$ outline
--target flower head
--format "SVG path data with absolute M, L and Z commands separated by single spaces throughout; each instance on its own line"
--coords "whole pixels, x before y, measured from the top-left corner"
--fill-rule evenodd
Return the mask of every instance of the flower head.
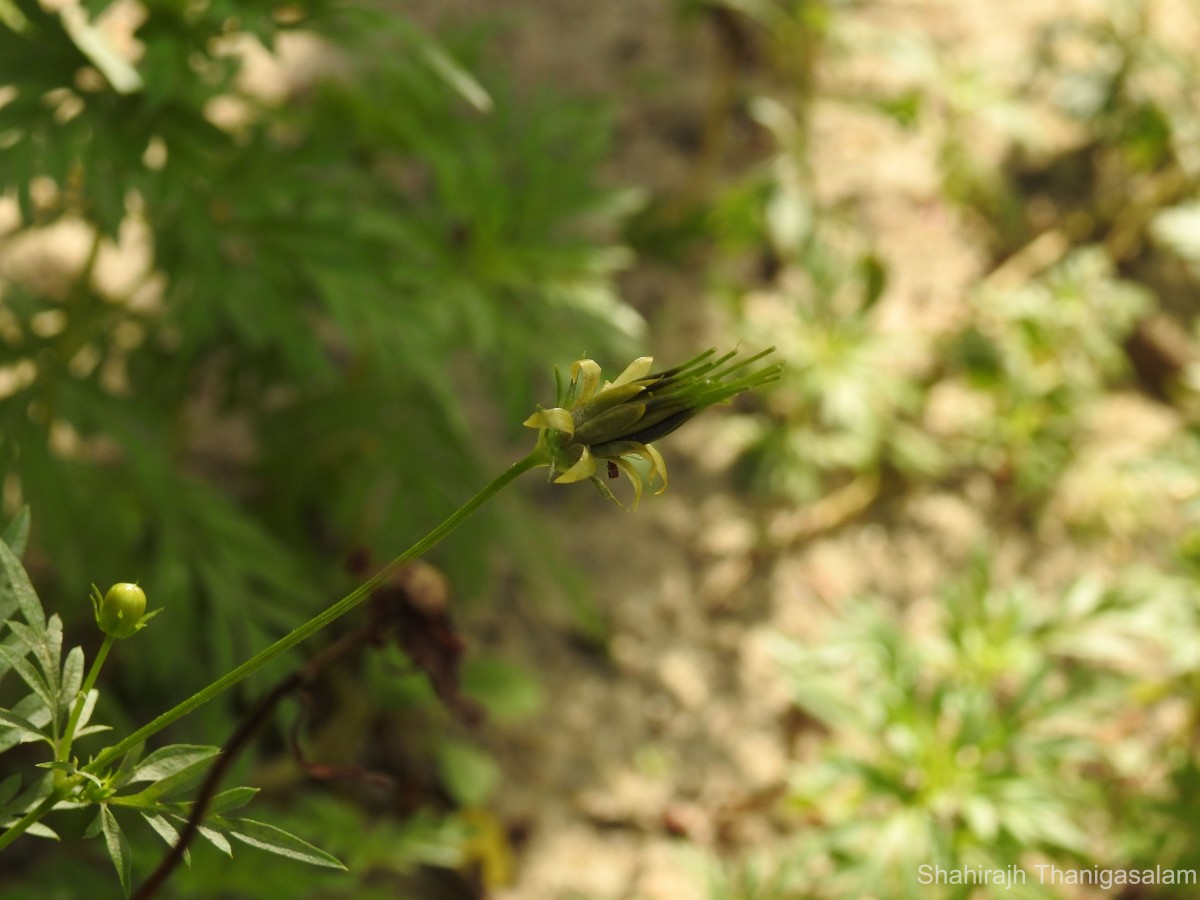
M 783 367 L 776 363 L 751 372 L 749 366 L 773 352 L 772 348 L 735 363 L 736 349 L 718 358 L 713 348 L 683 364 L 661 372 L 651 373 L 652 357 L 642 357 L 633 361 L 615 380 L 602 382 L 601 368 L 591 359 L 581 359 L 572 364 L 570 381 L 565 387 L 556 368 L 557 406 L 549 409 L 541 408 L 523 423 L 539 430 L 539 446 L 556 484 L 590 479 L 606 497 L 617 500 L 596 472 L 598 459 L 607 461 L 611 478 L 623 471 L 635 486 L 635 508 L 644 489 L 641 475 L 627 458 L 635 456 L 651 463 L 646 482 L 662 481 L 656 493 L 661 494 L 667 486 L 666 462 L 652 444 L 713 404 L 725 402 L 737 394 L 777 380 Z

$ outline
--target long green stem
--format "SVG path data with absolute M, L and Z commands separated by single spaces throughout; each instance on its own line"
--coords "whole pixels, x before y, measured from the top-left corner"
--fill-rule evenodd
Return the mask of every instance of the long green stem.
M 73 708 L 60 743 L 56 756 L 58 761 L 68 761 L 77 726 L 88 695 L 94 686 L 98 675 L 115 640 L 112 635 L 106 635 L 104 640 L 82 685 Z
M 534 451 L 501 474 L 418 542 L 391 561 L 378 572 L 348 595 L 225 675 L 102 752 L 84 768 L 85 772 L 95 774 L 133 747 L 213 699 L 275 658 L 291 649 L 361 603 L 397 567 L 421 556 L 437 544 L 480 507 L 515 478 L 543 462 L 541 452 Z

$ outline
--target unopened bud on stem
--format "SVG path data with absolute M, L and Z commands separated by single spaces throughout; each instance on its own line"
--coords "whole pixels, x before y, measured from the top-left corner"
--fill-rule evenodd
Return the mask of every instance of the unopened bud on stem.
M 616 499 L 596 474 L 596 459 L 604 459 L 628 476 L 635 488 L 635 508 L 644 488 L 641 475 L 628 460 L 632 455 L 650 462 L 649 484 L 657 478 L 663 483 L 655 493 L 662 493 L 667 484 L 666 463 L 652 444 L 710 406 L 730 400 L 735 395 L 778 380 L 783 366 L 776 363 L 754 371 L 747 371 L 752 364 L 773 352 L 772 348 L 735 363 L 736 350 L 715 358 L 714 348 L 677 367 L 651 374 L 652 357 L 637 358 L 615 381 L 601 383 L 601 368 L 591 359 L 578 360 L 572 365 L 570 382 L 564 389 L 560 381 L 556 408 L 541 408 L 523 423 L 539 430 L 538 446 L 556 484 L 590 479 L 610 499 Z
M 132 583 L 118 583 L 111 586 L 102 598 L 98 589 L 94 585 L 92 597 L 97 625 L 105 634 L 118 639 L 127 638 L 143 628 L 150 618 L 157 614 L 157 610 L 147 614 L 145 611 L 147 599 L 143 590 L 139 585 Z

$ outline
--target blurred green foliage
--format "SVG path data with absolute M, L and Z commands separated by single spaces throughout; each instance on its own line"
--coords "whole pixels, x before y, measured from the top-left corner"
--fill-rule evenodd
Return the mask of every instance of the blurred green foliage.
M 171 608 L 177 627 L 206 641 L 191 677 L 177 671 L 170 647 L 140 663 L 177 695 L 326 598 L 341 555 L 357 548 L 381 560 L 471 489 L 512 433 L 475 409 L 528 407 L 527 377 L 562 349 L 586 342 L 610 344 L 637 330 L 637 316 L 615 299 L 608 279 L 624 257 L 612 238 L 618 199 L 594 182 L 608 130 L 599 109 L 545 94 L 526 102 L 498 79 L 491 93 L 400 15 L 342 5 L 204 4 L 189 12 L 173 4 L 150 4 L 128 38 L 142 43 L 141 88 L 120 94 L 98 74 L 57 15 L 21 2 L 21 26 L 0 31 L 7 101 L 0 110 L 4 193 L 19 202 L 20 216 L 5 238 L 1 420 L 8 504 L 25 499 L 38 510 L 36 544 L 65 600 L 82 584 L 135 578 Z M 264 93 L 247 72 L 283 45 L 307 54 L 283 97 Z M 460 577 L 484 557 L 478 540 L 459 545 L 455 571 Z
M 818 638 L 780 639 L 777 649 L 803 720 L 783 811 L 790 839 L 715 862 L 711 898 L 974 897 L 980 889 L 918 883 L 920 864 L 991 869 L 1053 860 L 1063 868 L 1197 867 L 1200 835 L 1186 810 L 1196 801 L 1197 737 L 1195 516 L 1197 505 L 1197 271 L 1200 121 L 1193 100 L 1200 83 L 1186 38 L 1200 23 L 1194 7 L 1112 1 L 1089 13 L 1050 15 L 1030 52 L 1007 69 L 983 66 L 917 28 L 889 28 L 846 8 L 822 25 L 820 46 L 829 86 L 785 80 L 768 83 L 749 108 L 770 141 L 766 161 L 713 200 L 714 231 L 728 254 L 759 256 L 755 279 L 740 272 L 722 283 L 751 341 L 770 334 L 789 364 L 782 387 L 725 429 L 751 483 L 808 511 L 796 538 L 855 524 L 906 532 L 905 501 L 945 491 L 968 499 L 994 539 L 1015 540 L 1031 564 L 1053 554 L 1078 574 L 1049 586 L 992 574 L 988 551 L 935 598 L 863 596 L 839 608 Z M 814 103 L 876 117 L 901 135 L 921 134 L 932 148 L 938 201 L 956 210 L 983 262 L 981 273 L 948 316 L 914 327 L 922 311 L 888 309 L 889 260 L 875 244 L 861 197 L 822 202 L 810 134 Z M 1032 882 L 1005 895 L 1072 897 L 1077 893 Z M 1158 885 L 1136 896 L 1188 896 L 1189 889 Z
M 170 624 L 119 661 L 116 721 L 142 721 L 191 692 L 340 594 L 351 556 L 383 562 L 469 495 L 515 443 L 533 379 L 582 348 L 628 352 L 643 323 L 614 293 L 611 277 L 628 261 L 617 235 L 629 198 L 597 180 L 610 138 L 606 109 L 544 89 L 522 92 L 482 61 L 478 38 L 431 39 L 402 14 L 372 4 L 248 2 L 91 2 L 59 11 L 30 0 L 0 2 L 0 202 L 4 203 L 0 255 L 0 479 L 8 514 L 26 502 L 35 510 L 30 563 L 49 607 L 62 611 L 69 631 L 88 620 L 87 585 L 137 580 Z M 440 556 L 464 595 L 485 593 L 497 536 L 532 578 L 542 569 L 535 521 L 518 528 L 467 527 Z M 453 803 L 485 801 L 495 763 L 468 744 L 445 739 L 437 757 Z M 535 690 L 509 671 L 514 696 L 491 684 L 491 701 L 514 716 L 536 704 Z M 229 710 L 213 708 L 179 729 L 212 741 L 230 729 Z

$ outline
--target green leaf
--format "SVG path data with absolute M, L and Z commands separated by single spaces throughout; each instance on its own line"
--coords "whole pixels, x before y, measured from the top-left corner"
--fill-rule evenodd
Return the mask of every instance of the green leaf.
M 24 641 L 14 634 L 9 634 L 3 638 L 0 642 L 4 646 L 8 647 L 23 656 L 27 654 L 27 648 Z M 7 657 L 0 655 L 0 678 L 12 668 L 7 661 Z M 13 620 L 9 620 L 7 624 L 11 624 Z
M 459 741 L 445 740 L 439 745 L 436 755 L 439 773 L 448 791 L 462 806 L 473 806 L 482 805 L 494 790 L 500 779 L 500 771 L 498 765 L 490 755 L 474 746 Z
M 103 821 L 102 815 L 98 813 L 94 819 L 85 830 L 83 837 L 86 839 L 91 839 L 99 835 L 102 829 Z
M 435 45 L 426 46 L 424 56 L 430 67 L 479 112 L 490 112 L 493 107 L 493 100 L 479 82 L 441 48 Z
M 0 543 L 0 619 L 9 619 L 14 609 L 19 609 L 29 625 L 40 631 L 45 629 L 45 613 L 24 568 L 7 543 Z
M 220 815 L 240 808 L 248 803 L 259 792 L 259 788 L 243 786 L 224 791 L 214 796 L 209 804 L 206 815 Z
M 112 726 L 108 725 L 101 725 L 97 724 L 81 728 L 77 728 L 75 734 L 76 739 L 88 735 L 112 730 Z M 98 695 L 98 691 L 91 691 L 88 698 L 93 698 Z
M 510 662 L 494 657 L 470 659 L 463 668 L 461 682 L 463 693 L 481 702 L 489 714 L 502 721 L 514 721 L 534 713 L 539 709 L 544 701 L 544 692 L 539 681 L 523 668 Z
M 275 826 L 249 819 L 225 820 L 215 816 L 213 822 L 226 830 L 234 837 L 247 844 L 282 856 L 313 865 L 345 870 L 345 866 L 336 858 L 293 835 Z
M 12 621 L 8 623 L 13 632 L 33 653 L 42 674 L 42 679 L 50 695 L 55 700 L 50 704 L 54 710 L 59 707 L 60 689 L 59 676 L 60 672 L 63 629 L 61 618 L 56 614 L 51 616 L 44 630 L 38 630 L 18 621 Z
M 88 725 L 99 698 L 99 690 L 93 688 L 86 696 L 76 725 L 75 738 L 100 731 L 110 730 L 112 726 L 100 725 Z
M 131 888 L 132 864 L 129 845 L 108 805 L 103 803 L 100 812 L 100 824 L 108 852 L 116 870 L 125 896 L 129 897 Z
M 155 776 L 145 774 L 143 770 L 158 774 L 158 780 L 139 793 L 122 798 L 133 804 L 149 805 L 193 787 L 202 779 L 213 758 L 220 753 L 220 748 L 188 745 L 174 745 L 150 755 L 134 773 L 130 781 L 141 781 Z M 174 752 L 168 757 L 154 758 L 168 750 Z
M 160 781 L 200 761 L 209 759 L 221 751 L 217 746 L 178 744 L 163 747 L 147 756 L 135 769 L 127 780 L 131 782 L 146 781 Z
M 59 14 L 63 28 L 77 48 L 104 76 L 114 90 L 121 94 L 133 93 L 142 87 L 142 80 L 136 69 L 122 54 L 111 47 L 103 32 L 95 27 L 81 7 L 77 5 L 60 7 Z
M 24 555 L 28 538 L 31 518 L 29 505 L 25 505 L 9 523 L 0 536 L 0 540 L 9 546 L 15 556 L 19 558 Z
M 41 802 L 52 792 L 54 785 L 54 777 L 51 773 L 47 772 L 40 777 L 31 782 L 26 788 L 11 804 L 11 809 L 23 814 Z
M 199 834 L 219 850 L 228 856 L 232 857 L 232 846 L 226 837 L 218 831 L 213 828 L 202 825 L 197 828 Z M 181 822 L 186 820 L 179 816 Z
M 180 833 L 166 818 L 159 814 L 155 813 L 142 812 L 143 817 L 151 828 L 161 837 L 168 846 L 173 848 L 179 843 Z M 185 849 L 183 853 L 184 862 L 190 866 L 190 851 Z
M 19 621 L 12 620 L 8 623 L 13 633 L 25 647 L 25 651 L 22 655 L 32 653 L 41 671 L 44 675 L 52 662 L 52 653 L 49 641 L 49 628 L 43 631 L 35 629 Z M 58 628 L 61 634 L 61 622 Z M 58 676 L 55 672 L 55 681 Z
M 82 686 L 85 662 L 83 648 L 77 646 L 70 650 L 63 665 L 60 683 L 60 710 L 65 712 L 71 709 Z M 81 720 L 77 725 L 81 726 L 86 723 Z
M 52 740 L 49 736 L 43 733 L 35 723 L 9 710 L 0 709 L 0 721 L 3 725 L 16 730 L 19 736 L 18 744 L 36 740 Z
M 6 817 L 8 813 L 7 805 L 16 795 L 21 783 L 21 777 L 18 773 L 10 776 L 0 783 L 0 818 Z
M 47 728 L 51 721 L 50 713 L 43 703 L 40 697 L 34 694 L 30 694 L 13 706 L 10 712 L 25 719 L 46 736 L 50 733 Z M 25 731 L 9 727 L 0 727 L 0 753 L 9 749 L 30 739 L 25 736 Z
M 49 710 L 54 710 L 56 706 L 54 695 L 50 688 L 23 654 L 5 644 L 0 644 L 0 657 L 13 670 L 19 675 L 41 700 L 45 707 Z
M 33 824 L 27 829 L 25 833 L 31 836 L 35 836 L 54 840 L 58 841 L 61 840 L 57 833 L 43 823 L 39 822 Z
M 127 784 L 140 759 L 145 747 L 144 742 L 139 742 L 124 755 L 117 770 L 110 779 L 111 786 L 118 789 Z

